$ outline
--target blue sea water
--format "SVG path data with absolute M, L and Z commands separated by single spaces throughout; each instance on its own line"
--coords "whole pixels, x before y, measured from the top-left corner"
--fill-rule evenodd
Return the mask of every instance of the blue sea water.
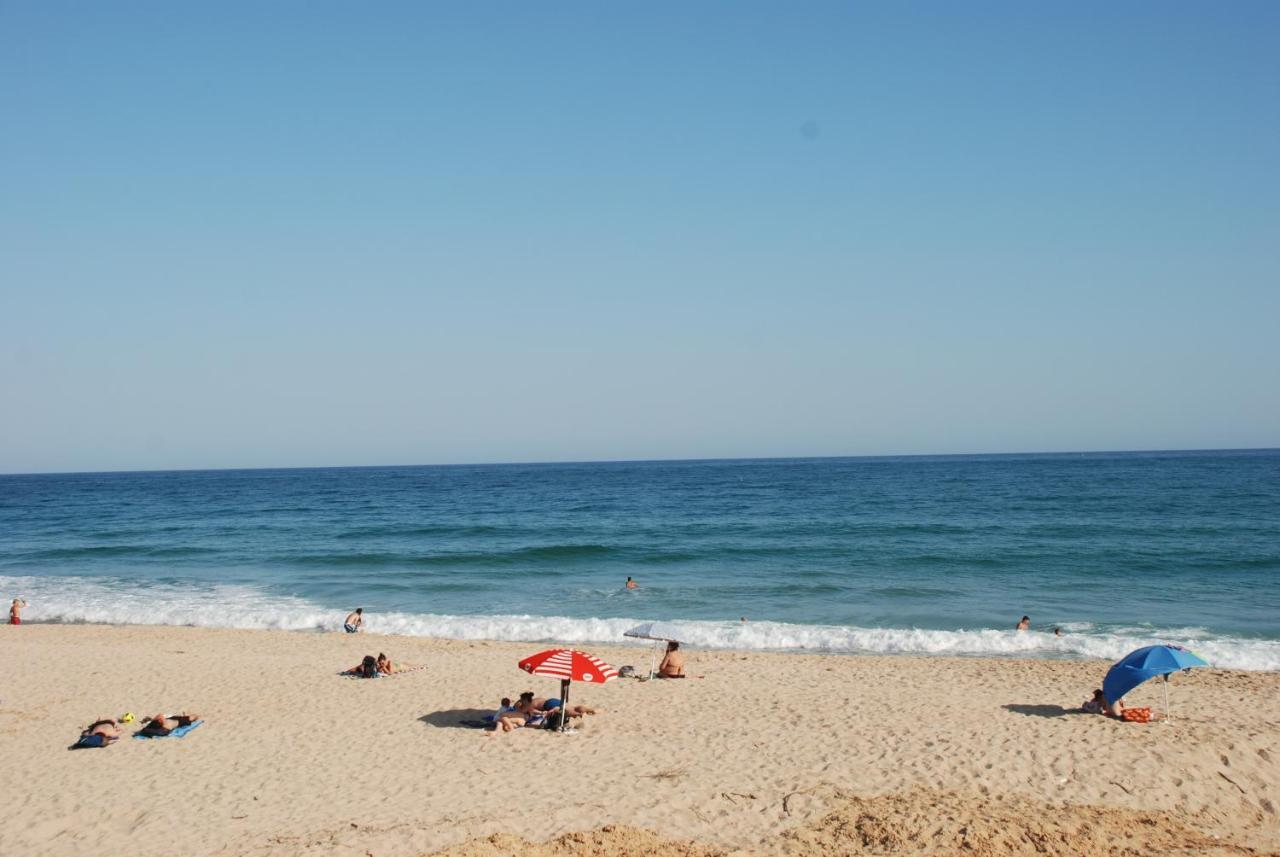
M 0 477 L 0 595 L 27 598 L 29 621 L 151 623 L 294 629 L 336 629 L 349 609 L 364 606 L 370 631 L 467 638 L 615 642 L 629 625 L 648 619 L 682 620 L 694 646 L 788 650 L 1114 658 L 1147 641 L 1184 642 L 1219 666 L 1280 670 L 1280 450 L 1256 451 L 751 460 L 22 475 Z M 1024 612 L 1032 617 L 1033 634 L 1010 630 Z M 636 591 L 622 588 L 627 575 L 641 583 Z

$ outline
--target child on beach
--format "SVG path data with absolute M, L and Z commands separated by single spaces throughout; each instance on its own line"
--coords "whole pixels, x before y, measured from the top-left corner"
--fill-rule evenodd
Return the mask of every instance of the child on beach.
M 513 706 L 510 698 L 504 697 L 500 702 L 499 708 L 493 716 L 494 728 L 486 733 L 490 736 L 500 733 L 506 733 L 522 727 L 526 724 L 528 717 L 518 704 Z M 522 696 L 521 703 L 525 702 Z
M 20 614 L 20 610 L 28 605 L 26 602 L 18 598 L 14 598 L 9 613 L 9 624 L 16 626 L 22 624 Z

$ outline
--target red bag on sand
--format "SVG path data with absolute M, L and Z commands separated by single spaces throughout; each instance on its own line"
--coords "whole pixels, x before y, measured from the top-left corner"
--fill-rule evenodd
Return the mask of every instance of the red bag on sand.
M 1140 708 L 1125 708 L 1121 713 L 1121 720 L 1128 722 L 1147 723 L 1151 721 L 1151 709 L 1148 707 Z

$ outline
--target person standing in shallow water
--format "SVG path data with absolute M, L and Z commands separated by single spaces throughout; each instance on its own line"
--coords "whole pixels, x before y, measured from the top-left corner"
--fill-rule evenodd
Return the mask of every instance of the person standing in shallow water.
M 358 607 L 351 613 L 347 617 L 344 622 L 344 631 L 348 633 L 356 633 L 362 627 L 363 621 L 363 607 Z
M 627 589 L 637 589 L 638 585 L 629 575 L 626 580 L 625 587 Z
M 1028 631 L 1030 627 L 1030 620 L 1028 615 L 1024 615 L 1018 623 L 1016 627 L 1016 631 Z
M 9 616 L 9 625 L 22 625 L 20 613 L 21 609 L 27 606 L 26 602 L 18 598 L 14 598 L 11 605 Z

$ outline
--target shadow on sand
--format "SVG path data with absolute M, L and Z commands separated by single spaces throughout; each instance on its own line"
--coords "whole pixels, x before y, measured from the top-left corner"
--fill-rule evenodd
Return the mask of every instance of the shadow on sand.
M 493 714 L 493 709 L 484 709 L 463 708 L 438 711 L 426 714 L 417 719 L 427 725 L 439 728 L 468 728 L 475 729 L 488 727 L 490 724 L 483 720 L 485 716 Z
M 1008 704 L 1001 707 L 1009 711 L 1029 716 L 1052 718 L 1081 713 L 1079 709 L 1069 709 L 1056 705 L 1042 705 Z

